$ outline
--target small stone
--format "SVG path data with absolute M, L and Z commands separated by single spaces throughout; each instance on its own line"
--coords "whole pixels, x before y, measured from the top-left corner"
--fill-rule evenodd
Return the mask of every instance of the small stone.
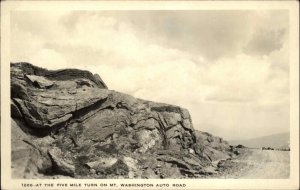
M 98 160 L 91 162 L 86 163 L 87 166 L 92 169 L 102 168 L 106 168 L 110 167 L 115 164 L 118 160 L 117 158 L 112 157 L 109 157 L 105 158 L 99 158 Z
M 191 154 L 195 154 L 195 151 L 193 149 L 189 148 L 189 153 Z
M 90 173 L 92 174 L 96 174 L 96 170 L 94 169 L 90 169 Z

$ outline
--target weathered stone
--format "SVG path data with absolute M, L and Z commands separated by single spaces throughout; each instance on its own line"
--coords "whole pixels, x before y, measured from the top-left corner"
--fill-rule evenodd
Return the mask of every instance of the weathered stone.
M 135 125 L 134 128 L 137 129 L 141 128 L 151 130 L 159 128 L 159 124 L 155 119 L 151 118 L 150 119 L 144 120 L 142 120 Z
M 164 116 L 166 123 L 169 126 L 167 127 L 171 127 L 178 124 L 182 119 L 180 114 L 179 113 L 167 112 L 163 112 L 162 115 Z
M 11 117 L 14 118 L 21 118 L 22 116 L 22 115 L 19 109 L 12 100 L 11 103 Z
M 55 126 L 59 124 L 63 123 L 70 119 L 73 115 L 85 108 L 91 106 L 100 101 L 102 101 L 107 97 L 109 93 L 107 90 L 99 89 L 89 89 L 89 91 L 79 91 L 75 94 L 71 95 L 65 91 L 52 91 L 52 90 L 47 93 L 41 92 L 34 92 L 32 96 L 27 100 L 17 99 L 17 103 L 27 119 L 27 123 L 32 127 L 43 128 Z
M 156 174 L 155 173 L 151 168 L 148 168 L 143 172 L 142 177 L 148 179 L 157 179 L 160 177 Z
M 186 163 L 182 160 L 169 156 L 159 156 L 157 159 L 160 161 L 162 161 L 175 164 L 176 165 L 180 168 L 187 169 L 191 169 L 191 166 Z
M 95 76 L 91 73 L 92 72 L 75 69 L 71 69 L 51 70 L 44 69 L 25 62 L 22 62 L 18 63 L 14 63 L 10 64 L 13 68 L 10 70 L 18 71 L 24 74 L 42 76 L 51 79 L 63 81 L 72 80 L 80 78 L 84 78 L 89 80 L 93 82 L 97 85 L 98 88 L 106 88 L 107 90 L 107 87 L 100 77 Z
M 228 143 L 229 142 L 225 141 L 219 137 L 216 137 L 206 132 L 196 131 L 197 144 L 199 144 L 203 146 L 202 150 L 201 151 L 203 156 L 207 157 L 212 160 L 216 160 L 229 157 L 229 152 L 230 148 Z
M 173 138 L 177 138 L 181 139 L 183 135 L 184 129 L 180 126 L 182 125 L 177 125 L 171 128 L 166 131 L 166 137 L 169 139 Z
M 90 173 L 92 174 L 96 174 L 96 170 L 94 169 L 90 169 Z
M 187 157 L 183 157 L 183 160 L 187 163 L 191 165 L 197 166 L 201 166 L 200 163 L 192 159 Z
M 108 157 L 104 158 L 99 158 L 98 160 L 86 163 L 86 164 L 89 168 L 94 169 L 97 171 L 100 168 L 107 168 L 113 166 L 118 160 L 117 158 L 111 157 Z
M 134 178 L 137 172 L 138 168 L 137 163 L 138 165 L 138 161 L 130 157 L 126 157 L 126 155 L 123 159 L 123 161 L 127 166 L 129 170 L 128 175 L 128 177 L 132 179 L 133 178 Z
M 216 137 L 206 132 L 196 131 L 195 136 L 196 134 L 197 142 L 202 145 L 212 147 L 214 149 L 218 150 L 222 152 L 224 152 L 230 149 L 228 142 L 223 140 L 222 138 L 218 137 Z
M 184 119 L 182 123 L 182 125 L 185 129 L 192 130 L 193 130 L 193 128 L 191 124 L 191 121 L 188 119 Z
M 60 149 L 55 147 L 55 148 L 49 150 L 49 154 L 51 157 L 53 161 L 54 166 L 53 170 L 58 173 L 60 174 L 74 176 L 75 172 L 75 167 L 71 162 L 70 160 L 65 160 L 63 156 L 63 154 Z
M 136 133 L 136 137 L 139 144 L 139 149 L 138 147 L 137 152 L 144 153 L 149 149 L 153 148 L 156 144 L 161 144 L 161 137 L 159 131 L 157 129 L 151 130 L 147 130 L 143 129 L 145 130 L 141 130 Z
M 181 114 L 183 119 L 187 119 L 191 120 L 191 118 L 188 110 L 183 108 L 181 108 Z
M 11 144 L 12 148 L 11 155 L 12 166 L 11 164 L 12 170 L 12 177 L 15 178 L 22 178 L 26 177 L 31 178 L 34 174 L 38 172 L 39 162 L 36 162 L 41 159 L 39 152 L 36 148 L 29 144 L 24 141 L 25 140 L 29 141 L 28 140 L 31 138 L 27 136 L 25 132 L 23 132 L 18 124 L 13 120 L 11 120 L 11 130 L 12 134 L 11 139 Z
M 33 75 L 25 75 L 26 77 L 27 78 L 35 85 L 39 88 L 48 88 L 52 87 L 54 83 L 51 81 L 46 79 L 45 77 Z
M 16 78 L 12 78 L 11 81 L 11 98 L 17 98 L 24 99 L 28 99 L 28 95 L 27 88 L 23 85 L 27 85 L 26 84 L 23 80 L 20 80 Z

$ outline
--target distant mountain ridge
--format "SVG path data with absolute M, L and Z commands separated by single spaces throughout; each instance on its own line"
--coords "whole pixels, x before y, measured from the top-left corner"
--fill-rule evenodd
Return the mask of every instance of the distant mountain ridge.
M 228 142 L 232 145 L 236 145 L 241 144 L 248 147 L 255 148 L 267 147 L 278 148 L 288 148 L 289 146 L 290 137 L 290 133 L 279 133 L 281 134 L 277 134 L 260 137 L 251 139 L 243 140 L 238 140 L 230 141 Z

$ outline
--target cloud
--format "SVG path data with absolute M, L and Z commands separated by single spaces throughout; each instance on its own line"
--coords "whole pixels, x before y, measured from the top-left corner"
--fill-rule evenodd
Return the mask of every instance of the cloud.
M 249 38 L 251 27 L 253 21 L 251 11 L 215 11 L 142 11 L 131 11 L 107 12 L 99 13 L 102 15 L 108 15 L 122 21 L 125 21 L 132 24 L 138 31 L 142 31 L 137 34 L 149 41 L 155 40 L 160 45 L 170 47 L 177 49 L 184 49 L 189 52 L 200 54 L 206 59 L 213 60 L 223 56 L 230 56 L 240 51 L 241 48 L 244 44 L 244 40 Z
M 289 94 L 285 87 L 288 87 L 288 76 L 286 73 L 275 70 L 272 69 L 272 60 L 266 57 L 261 58 L 259 57 L 253 57 L 245 54 L 241 54 L 231 58 L 227 58 L 221 59 L 215 64 L 211 66 L 206 74 L 208 79 L 215 87 L 213 93 L 209 95 L 206 99 L 212 101 L 212 100 L 216 101 L 251 102 L 258 104 L 273 103 L 282 100 L 283 93 L 287 98 Z
M 260 131 L 263 135 L 271 133 L 273 129 L 280 132 L 288 129 L 289 108 L 289 90 L 288 33 L 285 12 L 229 11 L 109 11 L 90 12 L 81 11 L 56 14 L 43 12 L 18 12 L 12 14 L 11 41 L 12 61 L 27 61 L 40 66 L 52 69 L 71 67 L 88 70 L 99 74 L 111 89 L 134 95 L 139 98 L 178 105 L 190 109 L 195 128 L 205 131 L 213 132 L 221 136 L 231 139 L 241 135 L 256 135 L 253 130 Z M 276 22 L 271 18 L 276 14 Z M 233 133 L 239 129 L 239 134 Z M 274 35 L 268 35 L 274 31 Z M 269 38 L 263 38 L 266 34 Z M 276 26 L 277 20 L 280 24 Z
M 290 40 L 286 39 L 281 48 L 277 50 L 272 51 L 269 55 L 268 57 L 271 61 L 272 62 L 272 66 L 275 70 L 276 69 L 282 70 L 282 71 L 287 73 L 288 75 L 290 67 L 289 66 L 289 41 Z
M 285 31 L 284 29 L 280 30 L 269 30 L 271 29 L 264 31 L 257 31 L 253 36 L 253 37 L 248 44 L 245 49 L 246 52 L 249 53 L 259 55 L 267 55 L 273 51 L 278 50 L 283 46 L 282 36 L 284 35 Z
M 37 63 L 45 65 L 49 65 L 48 69 L 55 69 L 59 68 L 63 66 L 68 66 L 68 64 L 64 58 L 64 56 L 57 52 L 53 50 L 44 48 L 40 50 L 34 55 L 30 58 L 30 62 L 34 64 L 35 63 Z

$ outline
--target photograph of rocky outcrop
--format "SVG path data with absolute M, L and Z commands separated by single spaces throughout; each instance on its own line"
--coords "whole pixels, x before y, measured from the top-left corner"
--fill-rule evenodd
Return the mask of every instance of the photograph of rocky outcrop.
M 288 12 L 283 10 L 255 11 L 209 11 L 205 10 L 193 11 L 154 11 L 74 11 L 58 12 L 36 11 L 16 11 L 11 13 L 11 52 L 10 75 L 11 133 L 11 167 L 13 179 L 188 179 L 194 178 L 233 179 L 286 179 L 290 177 L 289 96 L 289 49 Z
M 212 161 L 224 158 L 229 158 L 236 153 L 229 146 L 227 142 L 222 139 L 209 134 L 194 130 L 191 117 L 188 110 L 174 105 L 153 102 L 135 98 L 129 95 L 107 89 L 107 87 L 100 77 L 89 72 L 73 69 L 50 71 L 32 65 L 28 63 L 13 63 L 11 67 L 11 87 L 12 101 L 11 105 L 12 121 L 12 168 L 16 177 L 21 177 L 29 178 L 42 175 L 43 177 L 60 175 L 78 178 L 174 178 L 199 177 L 213 174 Z

